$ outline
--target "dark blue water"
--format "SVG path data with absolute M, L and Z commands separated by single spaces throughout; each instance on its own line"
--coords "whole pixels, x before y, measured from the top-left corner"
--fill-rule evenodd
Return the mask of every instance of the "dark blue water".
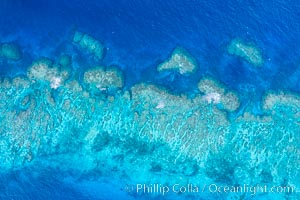
M 299 25 L 300 11 L 299 1 L 265 1 L 261 2 L 251 1 L 190 1 L 186 2 L 178 1 L 116 1 L 112 2 L 108 0 L 81 2 L 83 1 L 13 1 L 3 0 L 1 4 L 0 33 L 2 41 L 14 40 L 21 44 L 25 52 L 34 58 L 42 56 L 54 57 L 62 51 L 74 51 L 66 42 L 70 36 L 70 32 L 74 28 L 90 33 L 102 41 L 108 49 L 103 63 L 110 64 L 117 64 L 129 74 L 127 79 L 134 82 L 141 79 L 142 72 L 149 70 L 168 57 L 172 49 L 177 45 L 184 46 L 195 56 L 200 64 L 199 74 L 189 79 L 197 79 L 201 76 L 211 74 L 237 89 L 239 84 L 252 84 L 256 87 L 265 88 L 287 87 L 297 90 L 299 80 L 293 76 L 300 64 L 300 29 Z M 253 42 L 262 49 L 265 62 L 264 68 L 255 71 L 246 63 L 226 54 L 226 46 L 231 39 L 238 37 Z M 30 61 L 28 60 L 19 66 L 26 67 Z M 142 76 L 144 78 L 154 82 L 153 77 Z M 285 83 L 278 86 L 278 82 Z
M 0 172 L 1 183 L 0 184 L 0 199 L 27 200 L 61 199 L 72 200 L 76 199 L 80 200 L 95 199 L 131 199 L 130 196 L 119 188 L 116 181 L 110 179 L 100 178 L 99 174 L 91 174 L 93 175 L 82 174 L 77 171 L 62 172 L 51 168 L 47 168 L 38 165 L 28 168 L 24 168 L 21 170 L 16 170 L 9 172 Z
M 24 72 L 33 61 L 41 56 L 56 58 L 63 52 L 73 55 L 75 61 L 73 67 L 80 71 L 94 65 L 118 65 L 125 72 L 127 86 L 143 81 L 156 83 L 167 86 L 171 91 L 188 93 L 194 90 L 199 79 L 204 76 L 209 75 L 215 77 L 241 93 L 254 88 L 258 94 L 270 89 L 288 89 L 300 92 L 300 2 L 296 0 L 254 1 L 231 0 L 223 1 L 213 0 L 209 1 L 189 0 L 191 1 L 172 0 L 141 1 L 135 0 L 95 0 L 85 1 L 75 0 L 69 1 L 27 0 L 0 0 L 0 42 L 14 41 L 20 45 L 25 55 L 21 61 L 15 62 L 0 60 L 0 76 L 13 76 Z M 62 180 L 59 172 L 52 171 L 53 176 L 48 175 L 33 177 L 31 170 L 1 174 L 0 187 L 0 193 L 5 194 L 2 199 L 13 193 L 12 199 L 84 199 L 95 198 L 93 194 L 93 183 L 89 182 L 85 185 L 70 184 Z M 193 75 L 186 77 L 173 72 L 158 74 L 155 69 L 158 64 L 167 59 L 173 49 L 179 45 L 185 47 L 197 60 L 200 66 L 198 71 Z M 88 60 L 80 55 L 71 43 L 71 32 L 76 29 L 91 34 L 104 43 L 107 49 L 104 60 L 99 62 Z M 228 55 L 225 48 L 231 40 L 237 37 L 256 44 L 262 51 L 265 62 L 261 68 L 256 68 L 236 57 Z

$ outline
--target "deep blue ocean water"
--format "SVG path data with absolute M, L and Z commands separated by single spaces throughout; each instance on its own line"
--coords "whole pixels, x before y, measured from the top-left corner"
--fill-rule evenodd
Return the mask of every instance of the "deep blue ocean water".
M 84 1 L 74 0 L 69 1 L 23 0 L 0 0 L 0 42 L 17 42 L 23 50 L 23 60 L 16 62 L 12 62 L 4 60 L 0 61 L 1 77 L 14 76 L 25 73 L 28 66 L 36 59 L 42 56 L 53 58 L 58 57 L 62 51 L 73 55 L 75 61 L 72 67 L 80 73 L 93 65 L 99 64 L 108 65 L 118 65 L 125 73 L 125 81 L 127 88 L 138 82 L 154 83 L 165 86 L 175 93 L 192 93 L 196 90 L 199 79 L 208 75 L 214 77 L 247 97 L 255 91 L 255 95 L 251 97 L 255 102 L 259 102 L 263 93 L 268 90 L 289 90 L 300 92 L 300 2 L 296 0 L 282 0 L 250 1 L 234 0 L 220 1 L 214 0 L 208 1 L 192 0 L 188 1 L 174 0 L 139 1 L 135 0 L 97 0 Z M 41 169 L 42 173 L 35 174 L 34 170 L 39 171 L 38 166 L 33 170 L 27 169 L 0 173 L 0 199 L 113 199 L 102 192 L 111 186 L 103 180 L 98 182 L 89 180 L 74 181 L 66 175 L 51 169 Z M 157 65 L 168 58 L 171 51 L 177 46 L 183 46 L 196 58 L 199 65 L 199 70 L 191 76 L 181 76 L 174 72 L 159 73 L 155 70 Z M 76 29 L 91 34 L 102 42 L 107 49 L 103 60 L 99 62 L 90 60 L 78 53 L 77 49 L 70 44 L 70 33 Z M 243 60 L 229 55 L 226 51 L 226 46 L 232 39 L 237 37 L 253 43 L 262 50 L 265 63 L 261 68 L 255 68 Z M 119 199 L 129 198 L 124 192 L 120 191 Z M 102 188 L 101 193 L 94 188 Z M 105 184 L 100 186 L 96 184 Z
M 1 4 L 1 37 L 3 41 L 18 41 L 23 48 L 25 53 L 30 55 L 33 59 L 40 56 L 54 57 L 62 49 L 72 52 L 74 50 L 66 44 L 70 36 L 70 32 L 74 28 L 90 33 L 101 40 L 108 49 L 107 54 L 103 62 L 107 64 L 118 64 L 129 73 L 128 82 L 144 79 L 151 81 L 161 81 L 157 74 L 148 78 L 143 71 L 150 71 L 159 63 L 167 58 L 176 45 L 184 46 L 195 56 L 200 64 L 199 73 L 192 78 L 198 79 L 202 75 L 210 74 L 217 77 L 235 89 L 242 84 L 250 84 L 255 87 L 264 89 L 282 87 L 298 90 L 299 86 L 297 77 L 299 64 L 300 39 L 299 15 L 300 17 L 299 1 L 225 1 L 134 1 L 90 1 L 83 3 L 79 1 L 13 1 L 3 0 Z M 254 70 L 245 63 L 226 54 L 226 46 L 231 39 L 237 37 L 253 42 L 262 49 L 265 62 L 264 69 Z M 26 64 L 20 63 L 20 67 L 26 67 L 32 60 L 25 60 Z M 4 64 L 9 74 L 12 69 Z

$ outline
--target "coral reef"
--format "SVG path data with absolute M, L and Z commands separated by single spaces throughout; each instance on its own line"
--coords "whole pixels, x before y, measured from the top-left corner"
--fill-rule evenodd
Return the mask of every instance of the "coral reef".
M 265 96 L 263 105 L 265 116 L 256 116 L 250 113 L 245 113 L 236 119 L 227 117 L 227 112 L 236 110 L 239 106 L 239 100 L 236 94 L 212 78 L 202 78 L 198 86 L 202 93 L 193 98 L 182 95 L 175 95 L 162 88 L 150 84 L 142 83 L 133 86 L 128 91 L 116 92 L 114 96 L 108 95 L 91 95 L 97 90 L 101 92 L 102 88 L 119 88 L 123 86 L 123 77 L 121 71 L 116 68 L 97 67 L 86 71 L 82 83 L 73 77 L 67 78 L 69 74 L 62 71 L 48 59 L 37 60 L 28 70 L 27 77 L 16 77 L 12 80 L 6 79 L 0 83 L 0 113 L 1 119 L 0 136 L 0 169 L 10 169 L 39 164 L 63 170 L 71 169 L 84 173 L 98 173 L 102 176 L 112 177 L 133 182 L 151 183 L 158 181 L 163 184 L 172 182 L 186 184 L 191 182 L 199 184 L 212 183 L 249 184 L 253 185 L 261 183 L 283 185 L 299 185 L 300 138 L 299 133 L 299 96 L 285 93 L 270 93 Z M 53 91 L 56 87 L 56 77 L 60 77 L 59 90 Z M 201 197 L 207 199 L 214 198 L 209 194 L 200 193 Z
M 83 81 L 89 89 L 89 90 L 98 91 L 105 91 L 111 89 L 115 89 L 122 88 L 124 80 L 122 72 L 116 67 L 111 67 L 106 70 L 102 67 L 95 67 L 85 72 L 84 75 Z
M 0 58 L 2 57 L 8 60 L 17 61 L 21 59 L 22 57 L 22 52 L 17 44 L 13 43 L 3 43 L 1 44 L 0 45 Z
M 240 104 L 238 96 L 232 91 L 231 91 L 227 89 L 221 84 L 217 81 L 211 78 L 204 78 L 198 83 L 198 87 L 201 92 L 204 93 L 203 99 L 208 103 L 211 104 L 219 104 L 225 109 L 231 112 L 236 110 L 239 108 Z
M 53 65 L 51 60 L 44 58 L 41 59 L 36 61 L 32 64 L 32 66 L 27 70 L 27 75 L 30 80 L 34 82 L 36 81 L 50 85 L 51 88 L 56 89 L 62 85 L 65 80 L 69 77 L 69 71 L 67 70 L 60 71 L 59 66 Z
M 96 57 L 95 58 L 100 60 L 103 58 L 104 52 L 104 46 L 101 42 L 97 40 L 93 37 L 87 34 L 82 32 L 76 31 L 73 36 L 73 40 L 72 38 L 73 43 L 78 45 L 81 48 L 85 50 L 87 50 L 87 52 L 92 54 Z
M 235 39 L 231 41 L 227 48 L 228 52 L 228 53 L 242 58 L 244 59 L 251 64 L 255 66 L 259 66 L 263 65 L 263 59 L 261 51 L 256 47 L 252 44 L 248 43 L 246 43 L 240 39 Z
M 274 93 L 276 92 L 269 92 L 264 96 L 263 103 L 263 108 L 268 111 L 273 111 L 280 108 L 287 109 L 291 111 L 290 114 L 298 114 L 298 116 L 300 115 L 299 110 L 300 101 L 300 97 L 295 94 L 293 94 L 289 92 L 285 92 L 281 91 L 281 92 Z
M 211 108 L 199 98 L 192 100 L 184 96 L 178 96 L 169 94 L 166 90 L 158 88 L 152 85 L 141 84 L 135 86 L 131 89 L 133 105 L 133 109 L 135 112 L 135 122 L 141 127 L 138 133 L 140 137 L 144 137 L 151 141 L 157 142 L 162 141 L 168 144 L 173 150 L 177 149 L 179 158 L 182 153 L 183 157 L 188 157 L 196 159 L 200 163 L 204 161 L 207 155 L 207 150 L 209 149 L 214 152 L 221 148 L 222 148 L 224 136 L 228 130 L 227 127 L 229 123 L 225 116 L 225 113 L 215 108 Z
M 157 68 L 158 71 L 171 70 L 175 70 L 179 72 L 181 74 L 187 74 L 195 72 L 197 70 L 198 66 L 195 58 L 191 55 L 184 49 L 181 47 L 176 47 L 172 53 L 172 54 L 168 60 L 160 64 Z
M 297 122 L 297 118 L 288 121 L 284 118 L 278 116 L 279 112 L 283 112 L 278 110 L 272 117 L 258 117 L 248 113 L 244 113 L 244 115 L 238 118 L 236 122 L 231 124 L 235 132 L 228 145 L 232 152 L 231 159 L 235 160 L 235 165 L 238 166 L 235 170 L 242 170 L 235 177 L 236 181 L 241 183 L 246 181 L 254 184 L 261 183 L 268 183 L 272 182 L 272 184 L 279 185 L 286 181 L 288 181 L 287 185 L 292 185 L 296 183 L 299 178 L 299 161 L 300 157 L 299 150 L 299 142 L 300 138 L 297 130 L 299 130 L 300 126 Z M 285 115 L 287 115 L 289 111 L 285 109 Z M 288 180 L 284 178 L 289 176 Z

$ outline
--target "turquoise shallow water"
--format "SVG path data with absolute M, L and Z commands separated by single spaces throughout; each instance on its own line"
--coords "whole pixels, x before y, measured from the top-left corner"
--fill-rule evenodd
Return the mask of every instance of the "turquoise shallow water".
M 113 1 L 34 1 L 26 2 L 21 0 L 11 1 L 0 1 L 0 135 L 0 199 L 212 199 L 299 199 L 300 177 L 299 173 L 300 155 L 300 99 L 299 95 L 300 73 L 299 63 L 300 53 L 300 4 L 296 1 L 267 1 L 263 2 L 230 0 L 224 3 L 213 1 Z

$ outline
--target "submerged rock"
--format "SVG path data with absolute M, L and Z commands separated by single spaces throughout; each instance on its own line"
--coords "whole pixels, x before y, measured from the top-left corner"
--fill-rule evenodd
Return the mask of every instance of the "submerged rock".
M 103 58 L 104 54 L 104 45 L 99 41 L 90 35 L 82 32 L 76 31 L 73 36 L 72 41 L 74 44 L 78 45 L 81 49 L 85 50 L 89 53 L 93 54 L 94 55 L 96 59 L 100 60 Z
M 17 61 L 21 59 L 22 57 L 22 52 L 20 48 L 17 44 L 13 43 L 2 43 L 4 44 L 0 44 L 0 58 L 2 57 L 8 60 Z
M 70 67 L 72 64 L 71 56 L 64 54 L 63 54 L 59 57 L 58 61 L 58 65 L 59 64 L 63 67 Z

